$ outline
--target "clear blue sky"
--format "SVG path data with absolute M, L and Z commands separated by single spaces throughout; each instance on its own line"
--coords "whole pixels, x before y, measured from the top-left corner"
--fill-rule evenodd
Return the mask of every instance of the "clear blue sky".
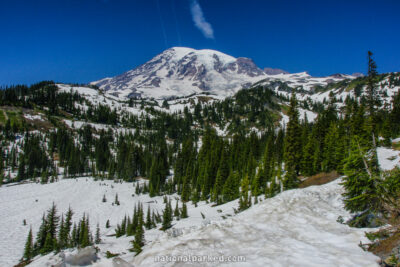
M 163 0 L 25 0 L 0 0 L 0 84 L 32 83 L 43 80 L 84 83 L 106 77 L 111 77 L 138 66 L 169 47 L 180 46 L 215 49 L 233 56 L 252 58 L 259 67 L 270 67 L 281 68 L 291 72 L 308 71 L 311 75 L 320 76 L 336 73 L 366 72 L 366 50 L 372 50 L 375 54 L 379 72 L 400 71 L 400 1 L 366 1 L 331 1 L 233 0 L 196 0 Z M 195 26 L 192 15 L 196 15 L 200 27 Z

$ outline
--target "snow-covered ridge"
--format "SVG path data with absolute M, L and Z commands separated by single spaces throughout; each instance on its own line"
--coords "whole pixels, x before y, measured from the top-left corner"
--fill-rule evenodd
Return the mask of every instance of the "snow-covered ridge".
M 325 85 L 333 81 L 337 81 L 354 77 L 347 75 L 337 75 L 319 78 L 312 77 L 305 72 L 301 73 L 290 74 L 283 71 L 271 72 L 267 67 L 265 71 L 256 66 L 251 59 L 242 57 L 236 58 L 214 50 L 207 49 L 199 50 L 183 47 L 173 47 L 161 53 L 143 65 L 112 78 L 107 78 L 91 83 L 98 86 L 102 89 L 123 97 L 129 97 L 138 96 L 146 98 L 153 98 L 157 99 L 187 96 L 194 93 L 209 92 L 224 97 L 232 95 L 242 88 L 246 88 L 257 82 L 265 79 L 278 80 L 311 87 L 317 85 Z

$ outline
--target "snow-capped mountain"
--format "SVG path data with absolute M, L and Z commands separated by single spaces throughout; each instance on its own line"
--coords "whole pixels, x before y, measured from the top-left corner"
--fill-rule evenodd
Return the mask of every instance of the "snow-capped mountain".
M 206 91 L 220 95 L 229 95 L 244 87 L 264 78 L 265 74 L 262 70 L 257 67 L 251 59 L 245 58 L 236 58 L 214 50 L 197 50 L 189 48 L 179 47 L 173 47 L 156 56 L 146 63 L 134 69 L 112 78 L 107 78 L 92 83 L 107 91 L 112 91 L 120 96 L 138 96 L 150 98 L 167 98 L 175 96 L 185 96 Z
M 146 63 L 134 69 L 112 78 L 107 78 L 91 83 L 108 92 L 120 97 L 130 97 L 139 96 L 143 98 L 151 98 L 160 99 L 167 98 L 182 97 L 197 93 L 202 93 L 206 92 L 217 95 L 221 98 L 232 95 L 242 88 L 246 88 L 259 81 L 264 80 L 275 80 L 290 81 L 295 85 L 303 85 L 309 89 L 316 85 L 325 85 L 331 81 L 336 81 L 353 77 L 348 75 L 332 76 L 321 78 L 315 78 L 305 73 L 298 73 L 290 74 L 279 69 L 273 69 L 267 68 L 263 70 L 257 67 L 252 59 L 242 57 L 236 58 L 217 51 L 208 49 L 200 50 L 182 47 L 173 47 L 156 56 Z

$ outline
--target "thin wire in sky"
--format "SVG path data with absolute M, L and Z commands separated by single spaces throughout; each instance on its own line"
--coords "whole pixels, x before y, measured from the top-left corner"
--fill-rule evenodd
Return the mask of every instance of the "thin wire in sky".
M 160 7 L 159 0 L 156 0 L 158 12 L 159 14 L 160 22 L 163 35 L 164 38 L 165 48 L 168 49 L 167 40 L 167 36 L 166 34 L 164 22 L 162 18 L 161 11 Z
M 179 46 L 182 46 L 181 39 L 180 31 L 179 29 L 179 25 L 176 13 L 175 5 L 175 1 L 173 0 L 171 0 L 171 3 L 173 14 L 175 21 L 176 30 L 178 39 L 178 42 Z

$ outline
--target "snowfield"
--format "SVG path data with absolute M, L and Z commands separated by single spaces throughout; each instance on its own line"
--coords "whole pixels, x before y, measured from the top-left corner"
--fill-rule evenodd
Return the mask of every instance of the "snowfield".
M 134 237 L 122 237 L 117 239 L 106 235 L 115 234 L 115 228 L 125 215 L 132 217 L 134 206 L 141 201 L 146 216 L 147 206 L 161 214 L 165 206 L 162 196 L 150 198 L 148 194 L 135 195 L 135 183 L 116 183 L 112 181 L 95 181 L 91 178 L 79 178 L 77 179 L 63 179 L 57 182 L 43 185 L 34 183 L 30 183 L 0 187 L 0 252 L 0 266 L 12 266 L 17 264 L 22 255 L 27 235 L 31 225 L 35 237 L 41 223 L 42 214 L 50 208 L 53 202 L 57 205 L 58 215 L 67 212 L 69 205 L 74 213 L 73 219 L 77 223 L 84 213 L 89 214 L 92 233 L 94 236 L 97 223 L 99 224 L 103 241 L 99 246 L 104 255 L 107 249 L 114 253 L 126 253 L 131 246 L 130 242 Z M 222 220 L 222 216 L 228 216 L 234 214 L 233 207 L 238 207 L 237 200 L 217 207 L 212 207 L 204 202 L 199 202 L 197 207 L 187 204 L 189 218 L 172 222 L 177 228 L 198 227 L 207 223 L 211 220 L 215 221 Z M 153 241 L 165 232 L 153 229 L 145 232 L 146 241 Z M 177 195 L 171 195 L 173 209 L 175 209 Z M 117 192 L 120 206 L 112 205 Z M 37 266 L 43 266 L 42 262 L 51 257 L 46 256 L 41 258 Z M 109 218 L 111 227 L 107 229 L 104 225 Z M 106 195 L 107 202 L 102 202 L 103 195 Z M 25 218 L 27 225 L 22 225 Z M 203 220 L 201 213 L 206 216 Z M 183 203 L 179 202 L 179 208 Z M 141 179 L 140 183 L 145 182 Z
M 339 216 L 346 218 L 350 215 L 344 210 L 341 198 L 342 189 L 339 179 L 326 185 L 286 191 L 273 198 L 267 199 L 241 213 L 234 215 L 234 208 L 238 207 L 237 201 L 214 207 L 201 201 L 197 207 L 188 204 L 189 218 L 173 222 L 174 227 L 165 233 L 155 229 L 150 230 L 145 233 L 146 244 L 142 253 L 136 256 L 128 251 L 132 237 L 115 238 L 105 236 L 114 233 L 115 226 L 126 214 L 131 216 L 135 203 L 141 200 L 147 212 L 147 205 L 161 213 L 164 205 L 161 197 L 149 198 L 149 195 L 132 196 L 135 191 L 132 183 L 115 183 L 111 181 L 95 181 L 89 177 L 77 179 L 66 179 L 48 185 L 30 184 L 0 187 L 0 237 L 0 266 L 13 266 L 21 257 L 26 237 L 31 224 L 35 235 L 40 225 L 42 213 L 49 208 L 54 200 L 60 212 L 65 212 L 70 205 L 74 212 L 74 218 L 77 222 L 84 212 L 89 213 L 92 232 L 99 222 L 103 241 L 100 247 L 99 260 L 92 266 L 119 266 L 116 261 L 124 261 L 134 266 L 181 266 L 186 264 L 159 262 L 154 261 L 156 256 L 180 255 L 245 256 L 246 262 L 229 263 L 229 266 L 377 266 L 378 257 L 363 251 L 358 245 L 360 241 L 365 242 L 364 232 L 368 230 L 351 228 L 336 221 Z M 42 257 L 38 256 L 29 266 L 50 266 L 61 262 L 61 256 L 50 254 Z M 118 258 L 110 259 L 105 258 L 106 250 L 121 254 Z M 121 206 L 111 205 L 117 192 Z M 217 266 L 219 262 L 202 262 L 201 266 Z M 105 229 L 105 223 L 110 218 L 111 228 Z M 102 204 L 102 194 L 106 194 L 107 202 Z M 27 226 L 22 225 L 23 219 L 27 219 Z M 75 251 L 66 251 L 67 255 Z M 176 202 L 172 200 L 173 209 Z M 173 194 L 172 199 L 178 198 Z M 205 215 L 204 220 L 201 213 Z
M 259 204 L 223 222 L 217 222 L 175 238 L 164 235 L 158 240 L 148 245 L 132 262 L 134 266 L 176 266 L 175 263 L 155 262 L 155 257 L 161 255 L 181 255 L 246 256 L 246 262 L 229 263 L 229 266 L 378 266 L 378 257 L 363 251 L 358 245 L 360 241 L 366 242 L 364 235 L 365 229 L 355 229 L 336 222 L 338 216 L 346 217 L 350 215 L 344 210 L 341 198 L 342 189 L 339 179 L 326 185 L 286 191 L 273 198 L 265 200 Z M 214 266 L 219 264 L 214 262 L 203 262 L 201 266 Z

